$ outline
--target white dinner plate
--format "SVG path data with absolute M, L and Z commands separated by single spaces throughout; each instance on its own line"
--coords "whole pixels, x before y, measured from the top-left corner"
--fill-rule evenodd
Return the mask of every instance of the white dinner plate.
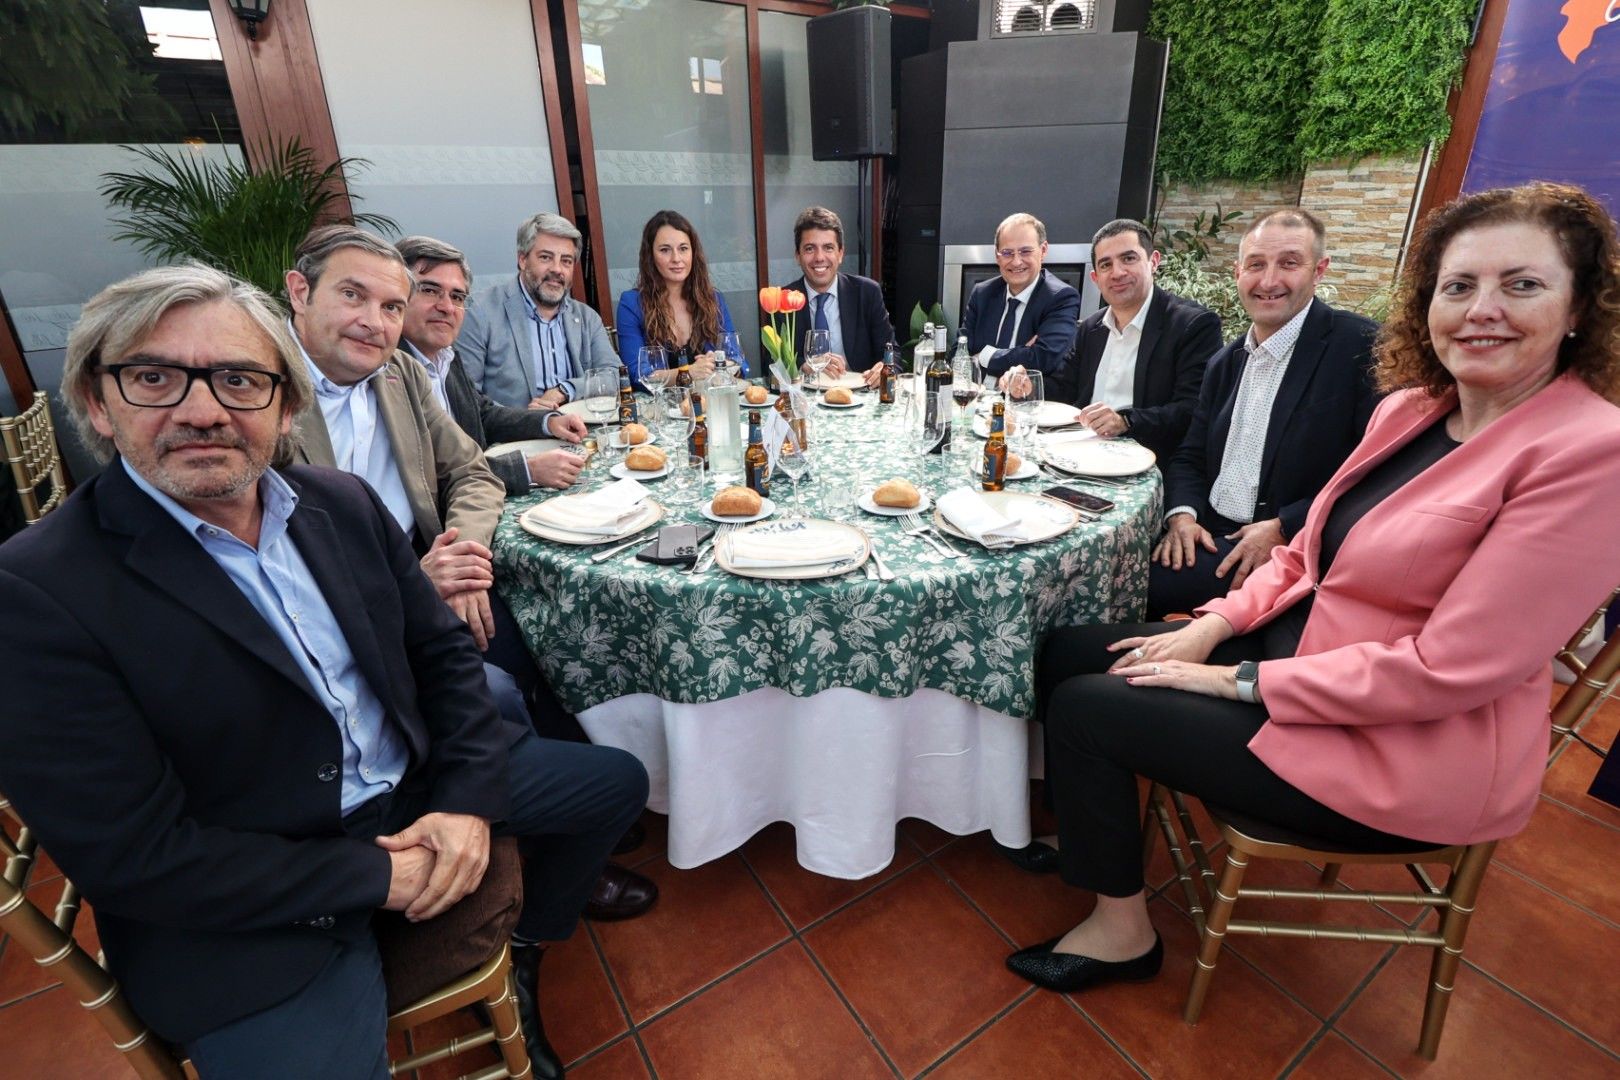
M 769 517 L 775 512 L 776 506 L 770 498 L 763 498 L 761 505 L 761 509 L 757 514 L 744 516 L 724 516 L 714 513 L 712 509 L 712 499 L 700 506 L 700 514 L 711 521 L 728 524 L 744 524 L 762 520 Z
M 873 490 L 863 490 L 857 500 L 857 505 L 866 512 L 880 516 L 897 517 L 912 513 L 919 513 L 928 510 L 933 503 L 927 492 L 919 489 L 920 501 L 916 507 L 904 508 L 880 505 L 873 501 Z
M 817 399 L 817 404 L 824 408 L 839 410 L 857 409 L 863 406 L 865 402 L 858 399 L 851 402 L 842 404 L 829 402 L 822 397 Z
M 820 519 L 795 519 L 786 521 L 766 522 L 750 526 L 748 530 L 738 530 L 716 541 L 716 565 L 737 576 L 766 580 L 816 580 L 840 576 L 860 568 L 870 557 L 871 543 L 862 531 L 852 526 Z M 848 532 L 851 539 L 851 550 L 859 542 L 861 551 L 854 557 L 836 562 L 802 566 L 736 567 L 731 562 L 731 541 L 742 532 L 753 530 L 774 533 L 789 533 L 809 526 L 822 527 Z
M 577 416 L 585 420 L 587 424 L 596 425 L 614 423 L 617 419 L 617 402 L 614 412 L 604 419 L 599 419 L 587 409 L 584 401 L 570 401 L 560 406 L 559 411 L 567 415 Z
M 767 391 L 767 396 L 765 401 L 758 403 L 749 403 L 741 392 L 738 397 L 739 408 L 744 412 L 750 409 L 761 409 L 773 407 L 778 395 L 772 392 Z
M 823 376 L 821 379 L 812 381 L 807 376 L 804 384 L 806 390 L 822 390 L 836 386 L 841 386 L 854 390 L 865 386 L 863 373 L 853 372 L 846 372 L 838 377 Z
M 1037 465 L 1033 460 L 1026 458 L 1021 458 L 1018 469 L 1010 472 L 1005 476 L 1005 480 L 1022 480 L 1034 478 L 1040 475 L 1040 471 Z M 983 472 L 982 458 L 972 470 L 974 475 L 982 476 Z
M 647 439 L 642 442 L 633 444 L 626 444 L 623 440 L 622 431 L 615 431 L 608 441 L 609 446 L 617 450 L 627 450 L 637 446 L 655 445 L 658 441 L 657 432 L 649 429 Z
M 656 470 L 648 471 L 629 469 L 624 462 L 619 462 L 610 468 L 610 475 L 618 479 L 634 479 L 639 481 L 657 479 L 668 475 L 670 469 L 667 460 L 665 465 Z
M 1036 528 L 1033 536 L 1028 539 L 1016 541 L 1015 546 L 1044 542 L 1069 531 L 1082 520 L 1074 508 L 1050 498 L 1016 492 L 980 492 L 984 501 L 1005 517 L 1022 519 L 1027 525 L 1033 522 Z M 949 522 L 936 507 L 932 519 L 938 528 L 951 536 L 973 543 L 978 543 Z
M 619 531 L 611 535 L 600 535 L 563 529 L 531 518 L 532 508 L 519 517 L 518 524 L 527 532 L 538 537 L 559 543 L 580 546 L 596 546 L 628 538 L 645 529 L 662 518 L 664 513 L 663 506 L 648 498 L 641 504 L 642 512 L 632 519 Z
M 526 457 L 536 454 L 558 449 L 570 444 L 565 444 L 562 440 L 547 438 L 519 440 L 490 445 L 485 451 L 486 456 L 517 451 Z
M 1045 461 L 1061 470 L 1077 474 L 1110 477 L 1134 476 L 1153 468 L 1156 462 L 1155 453 L 1140 444 L 1128 439 L 1092 439 L 1078 442 L 1048 445 L 1045 452 Z

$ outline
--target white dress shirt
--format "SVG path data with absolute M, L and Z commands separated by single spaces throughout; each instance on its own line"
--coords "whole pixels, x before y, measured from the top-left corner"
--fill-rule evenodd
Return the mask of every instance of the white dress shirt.
M 383 368 L 356 384 L 345 386 L 334 383 L 310 360 L 306 351 L 304 356 L 333 451 L 335 467 L 361 477 L 369 483 L 407 536 L 415 537 L 416 522 L 409 498 L 394 455 L 389 435 L 378 411 L 374 382 Z
M 1122 328 L 1117 327 L 1113 308 L 1106 309 L 1100 322 L 1109 333 L 1096 374 L 1091 402 L 1082 404 L 1103 403 L 1118 412 L 1131 407 L 1134 402 L 1135 371 L 1145 321 L 1152 296 L 1141 304 L 1133 318 Z
M 401 346 L 422 363 L 430 378 L 434 398 L 448 415 L 451 411 L 445 386 L 448 369 L 455 355 L 453 346 L 448 346 L 428 356 L 407 340 L 401 337 Z
M 1017 348 L 1020 344 L 1020 325 L 1028 309 L 1029 300 L 1041 276 L 1037 274 L 1030 284 L 1018 293 L 1010 295 L 1004 303 L 1002 317 L 997 322 L 997 332 L 992 342 L 981 349 L 979 355 L 981 363 L 987 363 L 994 355 L 1003 350 L 996 347 L 994 341 L 999 340 L 1001 327 L 1009 317 L 1007 310 L 1010 301 L 1018 300 L 1017 311 L 1011 314 L 1012 325 L 1009 337 L 1009 348 Z

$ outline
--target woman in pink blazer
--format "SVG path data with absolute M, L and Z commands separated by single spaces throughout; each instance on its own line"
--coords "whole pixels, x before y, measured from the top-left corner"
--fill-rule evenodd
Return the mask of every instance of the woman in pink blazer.
M 1246 814 L 1352 846 L 1416 841 L 1450 844 L 1502 838 L 1523 829 L 1535 807 L 1548 741 L 1549 658 L 1620 577 L 1620 549 L 1610 534 L 1619 520 L 1620 398 L 1620 254 L 1613 223 L 1599 204 L 1575 187 L 1535 184 L 1462 198 L 1431 215 L 1412 250 L 1399 298 L 1377 348 L 1380 383 L 1387 392 L 1361 443 L 1317 497 L 1301 531 L 1243 584 L 1178 628 L 1103 626 L 1065 630 L 1048 642 L 1041 660 L 1051 747 L 1047 769 L 1059 822 L 1057 865 L 1067 882 L 1099 893 L 1095 912 L 1066 935 L 1013 954 L 1008 967 L 1040 985 L 1069 992 L 1107 981 L 1152 977 L 1162 963 L 1162 945 L 1148 918 L 1140 857 L 1138 773 Z

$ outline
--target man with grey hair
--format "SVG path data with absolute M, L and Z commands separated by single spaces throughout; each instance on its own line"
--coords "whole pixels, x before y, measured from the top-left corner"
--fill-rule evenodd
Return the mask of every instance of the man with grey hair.
M 525 494 L 534 486 L 564 489 L 576 481 L 585 457 L 567 448 L 525 453 L 513 449 L 499 454 L 486 453 L 492 443 L 552 438 L 578 445 L 587 431 L 583 419 L 550 409 L 520 409 L 498 404 L 475 388 L 453 346 L 464 320 L 473 275 L 463 253 L 453 246 L 426 236 L 406 236 L 394 244 L 416 281 L 404 318 L 401 348 L 420 362 L 428 373 L 436 401 L 485 452 L 487 463 L 509 494 Z
M 430 922 L 480 884 L 492 834 L 517 836 L 525 846 L 525 898 L 513 940 L 552 941 L 568 937 L 610 847 L 645 803 L 647 774 L 632 756 L 610 748 L 546 742 L 496 712 L 473 640 L 436 594 L 385 503 L 355 476 L 293 463 L 294 417 L 313 394 L 302 357 L 268 296 L 211 268 L 194 265 L 147 270 L 92 297 L 69 338 L 63 392 L 90 446 L 113 463 L 30 530 L 0 547 L 0 654 L 9 670 L 29 673 L 0 696 L 0 787 L 93 907 L 107 964 L 136 1012 L 158 1035 L 181 1044 L 202 1077 L 386 1077 L 386 1001 L 373 917 L 380 908 Z M 561 1075 L 534 1015 L 524 1017 L 541 1075 Z
M 988 376 L 1002 376 L 1013 370 L 1036 369 L 1044 373 L 1046 399 L 1073 401 L 1076 382 L 1068 361 L 1076 335 L 1081 299 L 1077 290 L 1044 269 L 1047 241 L 1045 225 L 1029 213 L 1015 213 L 1005 218 L 996 230 L 995 256 L 1000 274 L 975 286 L 963 310 L 960 333 L 967 337 L 969 350 L 978 355 Z
M 457 341 L 457 351 L 474 386 L 497 403 L 515 407 L 558 408 L 581 393 L 584 372 L 596 368 L 617 369 L 621 362 L 599 314 L 570 295 L 582 239 L 579 230 L 563 216 L 542 212 L 525 221 L 517 233 L 517 275 L 476 296 L 468 309 L 465 325 Z

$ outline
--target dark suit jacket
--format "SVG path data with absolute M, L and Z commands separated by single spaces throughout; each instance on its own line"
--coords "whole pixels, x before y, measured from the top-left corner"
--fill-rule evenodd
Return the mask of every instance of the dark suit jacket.
M 1371 347 L 1378 328 L 1370 319 L 1313 300 L 1272 408 L 1263 454 L 1255 521 L 1280 516 L 1285 536 L 1291 537 L 1302 526 L 1311 501 L 1362 438 L 1377 398 L 1371 375 Z M 1220 468 L 1236 398 L 1246 361 L 1245 336 L 1227 345 L 1209 361 L 1200 396 L 1185 438 L 1165 469 L 1165 507 L 1193 506 L 1202 522 L 1212 513 L 1207 497 Z
M 1155 287 L 1149 300 L 1136 359 L 1131 407 L 1123 412 L 1130 424 L 1129 437 L 1152 450 L 1161 461 L 1167 461 L 1181 444 L 1197 402 L 1208 359 L 1221 349 L 1221 325 L 1218 315 L 1199 304 Z M 1079 384 L 1073 403 L 1082 407 L 1095 401 L 1095 380 L 1110 333 L 1103 322 L 1106 307 L 1081 321 L 1072 364 Z
M 272 629 L 207 553 L 114 462 L 42 522 L 0 548 L 0 654 L 13 677 L 0 697 L 0 787 L 92 905 L 109 964 L 138 1014 L 165 1038 L 185 1041 L 283 999 L 306 984 L 344 941 L 363 934 L 390 886 L 389 855 L 368 841 L 345 838 L 340 807 L 342 745 L 334 720 Z M 438 597 L 393 519 L 362 480 L 332 469 L 293 465 L 282 473 L 299 495 L 288 533 L 323 591 L 369 684 L 404 737 L 410 760 L 403 788 L 426 791 L 429 809 L 498 819 L 506 813 L 505 755 L 514 737 L 487 694 L 481 657 L 469 632 Z
M 884 347 L 894 340 L 894 331 L 884 303 L 881 286 L 876 281 L 856 275 L 839 273 L 837 279 L 839 322 L 848 368 L 852 371 L 865 371 L 882 360 Z M 813 296 L 803 276 L 783 287 Z M 802 331 L 809 329 L 812 317 L 808 303 L 799 325 Z
M 458 356 L 449 363 L 445 380 L 445 391 L 452 418 L 484 451 L 494 443 L 552 437 L 545 424 L 556 411 L 511 407 L 498 404 L 474 386 Z M 486 461 L 509 495 L 525 494 L 532 486 L 524 454 L 514 452 L 486 456 Z
M 1076 378 L 1069 359 L 1076 338 L 1081 299 L 1077 290 L 1043 269 L 1022 316 L 1013 347 L 994 353 L 986 367 L 987 374 L 998 376 L 1015 365 L 1041 370 L 1045 376 L 1047 400 L 1074 401 Z M 974 353 L 995 342 L 1006 304 L 1007 286 L 1000 276 L 975 285 L 964 311 L 960 333 L 967 336 L 969 349 Z M 1038 334 L 1039 340 L 1031 347 L 1023 344 Z

